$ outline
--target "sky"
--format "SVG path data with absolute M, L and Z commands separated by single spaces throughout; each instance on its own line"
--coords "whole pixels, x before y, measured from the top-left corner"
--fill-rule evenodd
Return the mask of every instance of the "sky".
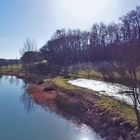
M 57 29 L 65 28 L 70 29 L 80 28 L 82 30 L 88 30 L 94 23 L 98 23 L 103 22 L 107 24 L 111 22 L 118 22 L 119 17 L 126 14 L 129 10 L 135 9 L 136 6 L 140 6 L 140 0 L 0 0 L 0 58 L 20 58 L 20 51 L 23 47 L 24 41 L 28 38 L 35 40 L 37 43 L 38 49 L 42 47 L 51 37 Z

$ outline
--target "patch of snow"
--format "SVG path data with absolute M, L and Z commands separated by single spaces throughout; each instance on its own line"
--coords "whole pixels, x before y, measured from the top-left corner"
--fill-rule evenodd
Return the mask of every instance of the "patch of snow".
M 81 78 L 78 79 L 72 80 L 71 79 L 68 83 L 72 84 L 73 85 L 89 89 L 96 91 L 101 94 L 111 97 L 116 98 L 114 99 L 120 100 L 127 103 L 127 104 L 132 105 L 133 105 L 132 99 L 128 96 L 126 94 L 120 93 L 126 91 L 130 91 L 129 87 L 124 86 L 124 85 L 109 83 L 107 83 L 103 81 L 93 80 Z

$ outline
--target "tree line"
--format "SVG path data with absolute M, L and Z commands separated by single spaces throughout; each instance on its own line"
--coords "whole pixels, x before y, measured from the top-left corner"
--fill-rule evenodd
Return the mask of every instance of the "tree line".
M 13 65 L 17 65 L 21 62 L 17 59 L 0 59 L 0 71 L 2 67 L 6 67 L 10 66 L 12 68 Z
M 79 29 L 71 30 L 64 30 L 66 29 L 57 30 L 50 40 L 40 49 L 40 51 L 44 58 L 45 59 L 51 64 L 63 65 L 67 65 L 77 63 L 81 63 L 99 61 L 106 61 L 110 60 L 117 59 L 116 54 L 119 50 L 124 51 L 130 48 L 131 47 L 136 48 L 140 48 L 140 7 L 136 7 L 136 10 L 131 11 L 125 15 L 120 18 L 120 23 L 116 24 L 117 23 L 111 23 L 107 25 L 103 23 L 97 24 L 93 24 L 93 25 L 90 30 L 91 31 L 80 31 Z

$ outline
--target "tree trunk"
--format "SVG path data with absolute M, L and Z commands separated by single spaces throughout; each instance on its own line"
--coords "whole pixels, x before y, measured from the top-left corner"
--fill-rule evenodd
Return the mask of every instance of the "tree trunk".
M 31 73 L 31 64 L 30 63 L 28 64 L 29 68 L 29 76 Z

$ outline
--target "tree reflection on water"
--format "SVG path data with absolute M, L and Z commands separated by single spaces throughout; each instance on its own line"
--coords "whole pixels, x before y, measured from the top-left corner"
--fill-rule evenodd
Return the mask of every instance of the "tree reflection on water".
M 22 94 L 21 99 L 21 100 L 24 104 L 24 108 L 29 114 L 33 109 L 34 111 L 34 104 L 35 106 L 33 99 L 31 95 L 27 94 L 26 89 L 25 92 Z
M 58 116 L 63 118 L 71 122 L 78 127 L 81 127 L 79 126 L 83 125 L 83 121 L 79 118 L 73 114 L 70 113 L 66 111 L 59 108 L 56 103 L 48 102 L 47 100 L 44 104 L 44 102 L 40 102 L 40 99 L 39 99 L 35 97 L 34 98 L 34 94 L 36 96 L 35 94 L 36 94 L 38 93 L 33 94 L 28 93 L 27 89 L 28 87 L 28 85 L 26 84 L 21 88 L 24 88 L 24 91 L 22 95 L 20 100 L 23 102 L 24 106 L 24 108 L 27 112 L 28 113 L 29 113 L 34 110 L 35 110 L 38 105 L 42 107 L 46 112 L 49 111 L 50 113 L 54 113 L 58 115 Z M 43 97 L 43 94 L 42 95 Z
M 0 75 L 0 84 L 1 86 L 2 77 L 4 76 Z

